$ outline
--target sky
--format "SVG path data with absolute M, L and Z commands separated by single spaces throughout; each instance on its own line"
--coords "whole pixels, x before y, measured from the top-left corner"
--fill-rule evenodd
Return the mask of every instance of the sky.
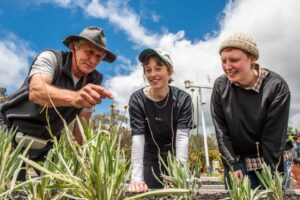
M 173 85 L 184 89 L 184 80 L 191 80 L 195 86 L 212 86 L 215 79 L 223 74 L 218 49 L 221 42 L 229 36 L 237 32 L 245 32 L 255 38 L 260 52 L 259 64 L 281 75 L 288 83 L 292 96 L 289 122 L 290 126 L 300 129 L 300 94 L 298 77 L 300 76 L 300 58 L 297 54 L 300 50 L 300 19 L 298 15 L 300 8 L 300 0 L 295 0 L 170 0 L 25 0 L 0 0 L 0 87 L 6 87 L 8 95 L 18 88 L 28 73 L 28 69 L 35 55 L 46 49 L 67 50 L 61 41 L 70 34 L 79 34 L 82 29 L 88 26 L 98 26 L 104 29 L 108 48 L 118 56 L 117 61 L 111 64 L 103 62 L 96 69 L 105 75 L 103 85 L 115 95 L 114 101 L 105 100 L 96 107 L 96 113 L 108 112 L 111 103 L 116 103 L 121 111 L 127 103 L 131 93 L 147 84 L 143 77 L 142 68 L 137 58 L 139 53 L 146 48 L 160 48 L 170 52 L 174 65 L 175 72 Z M 211 89 L 202 89 L 202 95 L 204 103 L 203 108 L 208 133 L 213 131 L 209 109 Z M 195 106 L 198 93 L 194 91 L 193 95 Z

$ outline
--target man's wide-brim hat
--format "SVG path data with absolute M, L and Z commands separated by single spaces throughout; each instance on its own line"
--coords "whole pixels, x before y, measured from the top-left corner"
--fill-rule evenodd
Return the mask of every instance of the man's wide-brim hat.
M 103 60 L 108 62 L 111 63 L 115 61 L 116 57 L 116 55 L 106 48 L 106 39 L 104 33 L 104 32 L 101 28 L 93 26 L 92 27 L 88 27 L 83 30 L 79 35 L 70 35 L 63 40 L 63 42 L 67 47 L 74 41 L 78 41 L 82 39 L 86 40 L 90 42 L 96 46 L 100 49 L 105 50 L 107 54 L 105 58 Z

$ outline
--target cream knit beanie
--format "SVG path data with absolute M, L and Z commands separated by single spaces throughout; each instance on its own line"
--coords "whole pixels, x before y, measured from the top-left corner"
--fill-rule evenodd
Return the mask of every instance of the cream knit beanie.
M 222 50 L 226 48 L 235 48 L 243 50 L 255 56 L 257 60 L 259 57 L 259 51 L 256 44 L 255 40 L 250 36 L 244 33 L 236 33 L 221 43 L 219 50 L 220 55 L 222 51 Z

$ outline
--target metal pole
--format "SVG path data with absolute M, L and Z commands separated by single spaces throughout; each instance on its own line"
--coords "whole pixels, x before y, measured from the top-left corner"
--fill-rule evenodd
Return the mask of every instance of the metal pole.
M 186 90 L 187 89 L 192 88 L 197 88 L 199 89 L 200 103 L 202 125 L 203 129 L 204 147 L 205 153 L 206 167 L 209 167 L 209 159 L 208 152 L 207 135 L 206 131 L 204 115 L 203 104 L 205 104 L 205 102 L 203 102 L 202 96 L 201 89 L 212 89 L 212 87 L 208 86 L 197 86 L 192 84 L 192 81 L 187 80 L 184 82 Z M 197 111 L 198 109 L 198 97 L 197 99 Z M 198 128 L 199 124 L 198 123 L 197 130 L 197 134 L 198 132 Z M 197 123 L 198 121 L 198 116 L 197 118 Z
M 197 136 L 196 139 L 198 139 L 199 143 L 199 147 L 200 149 L 202 144 L 201 143 L 200 137 L 201 138 L 199 130 L 200 120 L 199 121 L 199 117 L 197 114 L 197 120 L 196 125 L 197 123 L 196 132 Z M 199 111 L 199 99 L 197 95 L 196 97 L 196 112 L 198 115 Z
M 209 167 L 209 158 L 208 151 L 207 136 L 205 122 L 204 115 L 204 111 L 203 109 L 201 89 L 199 89 L 200 97 L 201 114 L 202 125 L 203 129 L 204 145 L 205 154 L 206 166 Z

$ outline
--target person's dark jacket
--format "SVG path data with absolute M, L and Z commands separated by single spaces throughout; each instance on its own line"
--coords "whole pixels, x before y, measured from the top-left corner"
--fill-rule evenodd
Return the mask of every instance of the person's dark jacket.
M 268 73 L 263 79 L 262 84 L 258 93 L 252 90 L 247 90 L 231 83 L 224 74 L 216 80 L 214 86 L 211 101 L 211 112 L 218 142 L 219 149 L 225 161 L 224 164 L 228 164 L 232 166 L 234 170 L 238 170 L 237 156 L 254 157 L 262 156 L 265 162 L 274 170 L 284 150 L 287 134 L 287 130 L 290 102 L 290 92 L 287 83 L 277 74 L 269 70 Z M 256 150 L 258 145 L 259 152 Z

